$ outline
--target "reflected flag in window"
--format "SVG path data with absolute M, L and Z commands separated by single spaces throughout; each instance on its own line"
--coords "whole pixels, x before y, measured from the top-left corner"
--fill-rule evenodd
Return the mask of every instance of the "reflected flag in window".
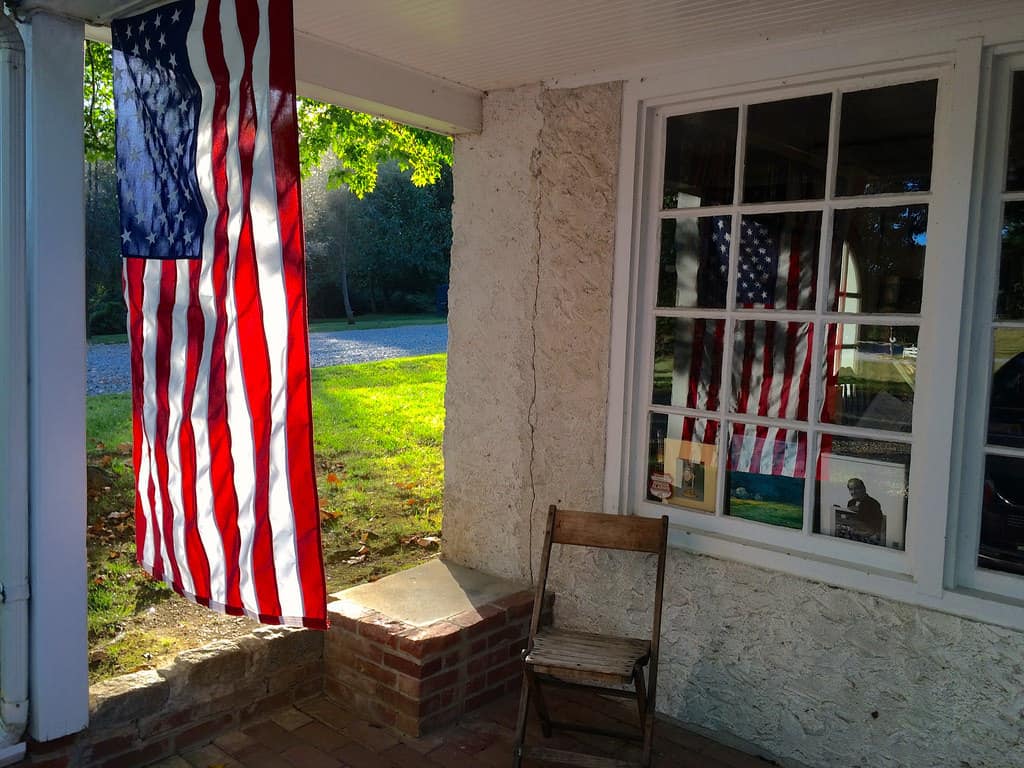
M 122 254 L 131 351 L 137 558 L 148 572 L 196 602 L 233 615 L 246 614 L 265 623 L 327 628 L 326 598 L 313 458 L 306 305 L 295 102 L 294 50 L 291 0 L 187 0 L 112 22 Z

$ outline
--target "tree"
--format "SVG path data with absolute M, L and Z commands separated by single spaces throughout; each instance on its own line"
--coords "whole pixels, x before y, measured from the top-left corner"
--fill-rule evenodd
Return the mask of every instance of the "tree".
M 298 99 L 299 151 L 303 176 L 307 176 L 332 152 L 340 162 L 331 169 L 328 185 L 332 189 L 344 184 L 360 199 L 374 190 L 377 180 L 377 168 L 385 162 L 394 161 L 402 171 L 411 171 L 410 179 L 415 186 L 433 185 L 440 177 L 443 168 L 452 165 L 452 138 L 388 120 L 307 99 Z M 90 40 L 85 49 L 84 108 L 86 158 L 90 161 L 113 159 L 115 143 L 111 47 Z
M 393 265 L 404 263 L 423 278 L 447 269 L 450 227 L 452 138 L 339 107 L 299 98 L 297 106 L 300 163 L 303 176 L 316 193 L 310 197 L 304 189 L 312 313 L 318 287 L 313 276 L 320 268 L 336 274 L 347 319 L 355 322 L 349 287 L 350 276 L 356 277 L 373 306 L 379 296 L 389 306 L 403 303 L 391 297 L 398 290 Z M 123 309 L 120 304 L 120 269 L 114 160 L 115 126 L 111 48 L 99 42 L 86 42 L 83 92 L 84 140 L 87 168 L 87 280 L 90 332 L 111 332 L 118 317 L 123 325 Z M 421 240 L 411 236 L 396 239 L 402 228 L 381 223 L 387 218 L 385 196 L 397 207 L 427 218 L 413 230 L 406 222 L 406 232 L 420 232 Z M 381 177 L 390 191 L 364 209 L 358 204 L 373 193 Z M 442 197 L 427 192 L 398 203 L 414 187 L 440 188 Z M 423 284 L 402 290 L 408 295 L 422 294 Z M 364 234 L 372 225 L 381 239 L 375 240 Z M 369 266 L 376 263 L 385 273 L 375 275 Z M 439 212 L 432 207 L 439 199 L 447 209 Z M 430 266 L 416 265 L 417 258 L 426 258 Z M 398 254 L 397 248 L 408 248 L 408 254 Z

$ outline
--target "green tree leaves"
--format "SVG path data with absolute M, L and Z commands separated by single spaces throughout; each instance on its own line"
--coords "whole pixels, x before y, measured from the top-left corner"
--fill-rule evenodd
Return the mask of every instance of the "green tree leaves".
M 302 99 L 298 99 L 299 154 L 303 176 L 307 176 L 332 152 L 340 162 L 331 167 L 328 183 L 331 189 L 344 185 L 360 200 L 377 185 L 378 166 L 393 160 L 401 171 L 409 171 L 412 183 L 420 187 L 433 184 L 440 178 L 442 169 L 452 164 L 452 138 L 333 105 Z M 91 162 L 114 157 L 115 138 L 114 133 L 113 78 L 110 46 L 89 40 L 85 47 L 85 73 L 83 95 L 86 159 Z

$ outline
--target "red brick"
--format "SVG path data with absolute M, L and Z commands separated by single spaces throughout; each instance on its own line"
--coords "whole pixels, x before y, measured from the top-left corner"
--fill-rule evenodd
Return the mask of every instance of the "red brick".
M 523 650 L 527 647 L 528 638 L 524 637 L 523 638 L 516 640 L 509 645 L 508 651 L 510 657 L 521 658 Z
M 67 755 L 63 755 L 48 758 L 44 757 L 37 759 L 34 756 L 30 761 L 31 768 L 67 768 L 71 765 L 70 760 L 71 758 Z
M 360 636 L 367 638 L 381 645 L 395 648 L 398 640 L 397 636 L 407 628 L 400 622 L 396 622 L 378 614 L 372 614 L 363 618 L 358 625 L 358 631 Z
M 400 650 L 420 659 L 436 653 L 447 651 L 460 642 L 461 628 L 449 622 L 439 622 L 429 627 L 411 631 L 402 635 L 399 639 L 398 646 Z
M 520 615 L 528 615 L 532 610 L 534 595 L 532 591 L 524 590 L 508 595 L 493 601 L 493 605 L 499 608 L 509 611 L 518 611 Z M 525 606 L 525 614 L 522 613 Z
M 280 709 L 292 703 L 290 692 L 285 691 L 262 697 L 252 702 L 240 710 L 239 716 L 242 721 L 249 721 L 264 714 Z
M 114 757 L 101 764 L 102 768 L 133 768 L 150 763 L 169 755 L 172 751 L 170 739 L 163 739 L 150 743 L 138 749 Z
M 471 657 L 486 649 L 488 645 L 488 640 L 486 636 L 473 641 L 469 647 L 468 655 Z
M 175 736 L 175 747 L 179 752 L 183 748 L 212 740 L 215 736 L 229 729 L 234 723 L 234 715 L 229 713 L 194 726 L 180 733 Z
M 516 640 L 528 637 L 528 630 L 514 624 L 510 624 L 488 636 L 488 647 L 492 648 L 500 644 L 506 644 L 511 640 Z
M 504 665 L 490 670 L 487 675 L 488 686 L 498 684 L 509 678 L 518 676 L 522 670 L 522 663 L 517 659 L 513 659 Z
M 478 608 L 465 611 L 451 618 L 450 621 L 465 629 L 467 636 L 475 636 L 503 626 L 506 621 L 506 610 L 493 604 L 487 604 Z
M 454 685 L 457 683 L 459 676 L 459 670 L 455 669 L 451 669 L 421 682 L 421 696 L 426 696 Z
M 415 715 L 420 714 L 422 701 L 407 697 L 396 691 L 379 685 L 373 695 L 377 701 L 396 711 L 411 715 Z
M 396 674 L 393 670 L 386 669 L 371 662 L 357 657 L 353 661 L 352 669 L 359 674 L 370 678 L 386 685 L 395 686 Z
M 291 747 L 282 753 L 281 757 L 293 765 L 305 768 L 337 768 L 342 765 L 339 760 L 310 745 L 303 744 Z
M 472 697 L 468 697 L 465 701 L 465 711 L 470 711 L 498 698 L 504 694 L 504 686 L 498 686 L 497 688 L 489 689 Z
M 455 651 L 443 657 L 443 668 L 448 669 L 460 665 L 462 661 L 462 655 L 459 651 Z M 425 665 L 425 667 L 429 665 Z
M 330 695 L 337 694 L 336 698 L 342 702 L 346 702 L 348 695 L 353 692 L 373 693 L 378 683 L 368 676 L 362 675 L 351 669 L 345 668 L 336 670 L 325 679 L 325 691 Z
M 416 662 L 389 652 L 385 652 L 382 656 L 381 662 L 384 666 L 397 671 L 414 678 L 419 678 L 424 677 L 422 665 Z M 438 667 L 440 667 L 440 660 L 438 660 Z
M 466 696 L 470 696 L 479 692 L 486 687 L 487 674 L 483 673 L 472 678 L 464 685 L 464 691 Z
M 123 735 L 103 740 L 92 745 L 90 752 L 92 759 L 98 759 L 107 758 L 124 752 L 137 745 L 136 738 L 132 735 Z
M 360 655 L 378 663 L 382 652 L 382 646 L 370 638 L 350 635 L 328 642 L 325 648 L 325 659 L 329 664 L 333 658 L 344 658 L 348 655 Z
M 78 739 L 79 734 L 74 734 L 49 741 L 42 742 L 31 740 L 28 745 L 27 749 L 28 755 L 47 755 L 66 751 L 76 743 Z
M 295 732 L 303 741 L 326 752 L 331 752 L 346 743 L 348 737 L 339 731 L 329 727 L 320 722 L 315 721 L 298 728 Z
M 318 675 L 316 678 L 312 678 L 295 686 L 293 690 L 293 700 L 297 702 L 323 693 L 324 689 L 324 679 L 322 675 Z
M 466 668 L 469 676 L 475 676 L 481 673 L 487 672 L 496 667 L 509 662 L 506 648 L 499 648 L 484 654 L 480 655 L 470 660 Z

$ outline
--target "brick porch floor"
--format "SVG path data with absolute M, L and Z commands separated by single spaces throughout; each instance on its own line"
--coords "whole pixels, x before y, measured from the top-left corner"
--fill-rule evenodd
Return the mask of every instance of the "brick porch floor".
M 205 746 L 196 747 L 154 764 L 155 768 L 329 768 L 504 768 L 512 763 L 512 742 L 519 696 L 506 696 L 464 717 L 460 723 L 420 738 L 406 737 L 372 723 L 325 696 L 317 696 L 238 731 L 226 733 Z M 662 721 L 656 728 L 654 767 L 663 768 L 767 768 L 771 763 L 735 750 Z M 599 723 L 630 722 L 631 711 L 616 701 L 598 700 L 572 693 L 553 692 L 548 698 L 553 715 Z M 582 746 L 593 753 L 625 757 L 635 748 L 598 736 L 557 734 L 546 742 L 550 746 L 574 749 Z M 533 717 L 527 742 L 536 744 L 542 739 Z M 525 761 L 523 765 L 538 768 L 551 764 Z

